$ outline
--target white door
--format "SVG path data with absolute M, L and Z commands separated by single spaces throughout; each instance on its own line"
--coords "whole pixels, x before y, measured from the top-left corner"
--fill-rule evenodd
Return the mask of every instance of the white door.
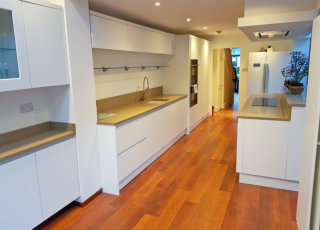
M 29 229 L 33 228 L 42 222 L 41 205 L 36 167 L 35 154 L 29 154 L 29 155 L 0 164 L 0 229 L 6 230 Z
M 33 88 L 69 84 L 68 64 L 67 55 L 67 51 L 65 31 L 64 20 L 64 15 L 61 8 L 53 8 L 36 4 L 23 2 L 23 9 L 25 24 L 26 35 L 28 46 L 29 64 L 31 79 L 31 84 Z
M 25 89 L 31 87 L 29 70 L 28 63 L 27 45 L 26 40 L 22 7 L 22 2 L 17 0 L 2 0 L 0 3 L 0 92 L 14 90 Z
M 289 52 L 267 52 L 268 75 L 267 73 L 268 78 L 267 93 L 282 93 L 283 91 L 283 87 L 285 78 L 282 76 L 281 71 L 286 65 L 288 65 L 290 58 Z
M 38 173 L 42 207 L 43 214 L 43 218 L 46 219 L 67 205 L 80 196 L 78 170 L 75 140 L 74 138 L 62 142 L 36 152 L 36 158 Z
M 263 91 L 263 79 L 264 65 L 266 62 L 266 53 L 264 52 L 252 52 L 250 53 L 249 54 L 249 62 L 248 73 L 247 94 L 247 98 L 252 94 L 258 93 L 262 93 Z
M 320 18 L 319 16 L 313 21 L 312 41 L 311 45 L 310 62 L 308 81 L 307 99 L 306 106 L 306 121 L 303 151 L 299 189 L 297 215 L 298 226 L 300 230 L 310 229 L 310 225 L 312 201 L 313 188 L 315 169 L 316 153 L 317 149 L 320 112 L 320 80 L 319 76 L 320 68 L 319 62 L 320 50 Z

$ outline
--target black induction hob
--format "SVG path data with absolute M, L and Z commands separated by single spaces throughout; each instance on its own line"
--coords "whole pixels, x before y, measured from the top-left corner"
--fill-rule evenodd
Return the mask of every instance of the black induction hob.
M 274 98 L 260 97 L 262 98 L 255 98 L 253 101 L 252 106 L 264 106 L 273 107 L 277 107 L 277 100 Z

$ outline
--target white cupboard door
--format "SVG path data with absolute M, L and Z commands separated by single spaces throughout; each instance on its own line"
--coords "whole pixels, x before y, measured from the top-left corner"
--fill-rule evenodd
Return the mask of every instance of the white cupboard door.
M 75 139 L 73 138 L 35 152 L 37 165 L 42 206 L 44 220 L 46 219 L 79 197 L 80 194 L 79 189 L 79 183 L 77 159 L 76 150 Z
M 65 31 L 64 20 L 64 15 L 62 9 L 58 9 L 25 2 L 23 4 L 23 11 L 24 15 L 26 36 L 28 45 L 28 50 L 29 64 L 31 79 L 31 84 L 33 88 L 68 84 L 70 83 L 68 71 L 68 66 L 67 51 Z
M 287 156 L 286 179 L 288 180 L 299 181 L 302 153 L 303 145 L 303 141 L 305 125 L 305 107 L 292 107 L 291 116 L 291 120 L 289 126 L 288 152 Z
M 28 59 L 26 38 L 24 24 L 22 5 L 22 2 L 17 0 L 2 0 L 0 3 L 0 92 L 24 89 L 31 88 L 30 77 L 28 63 Z
M 92 15 L 90 15 L 91 21 L 92 46 L 92 48 L 108 49 L 115 50 L 128 50 L 128 45 L 127 26 L 126 24 L 115 21 L 108 19 Z
M 34 154 L 29 154 L 29 155 L 0 164 L 0 183 L 1 187 L 0 192 L 0 229 L 10 230 L 25 229 L 32 229 L 40 223 L 42 222 L 41 203 L 40 198 L 35 158 Z
M 255 120 L 253 119 L 246 119 L 245 124 L 243 142 L 244 142 L 243 149 L 243 173 L 281 179 L 285 179 L 286 159 L 287 152 L 288 130 L 289 122 L 283 121 Z
M 139 52 L 152 53 L 156 53 L 157 48 L 156 37 L 155 32 L 152 31 L 147 29 L 142 28 L 129 25 L 128 26 L 128 34 L 129 50 Z
M 165 54 L 172 54 L 174 53 L 173 49 L 174 45 L 174 36 L 171 35 L 158 32 L 155 32 L 155 45 L 156 53 Z

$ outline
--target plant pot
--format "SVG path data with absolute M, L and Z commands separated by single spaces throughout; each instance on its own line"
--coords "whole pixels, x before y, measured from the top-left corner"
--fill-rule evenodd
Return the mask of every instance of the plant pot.
M 296 86 L 288 85 L 287 87 L 289 90 L 291 94 L 300 94 L 304 91 L 305 87 L 303 85 L 301 86 Z

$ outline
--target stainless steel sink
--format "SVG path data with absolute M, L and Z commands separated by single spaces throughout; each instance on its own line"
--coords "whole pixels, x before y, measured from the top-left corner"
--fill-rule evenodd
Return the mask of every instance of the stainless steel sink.
M 117 114 L 107 113 L 98 113 L 98 120 L 102 120 L 109 117 L 116 115 Z
M 149 101 L 146 103 L 153 104 L 161 104 L 166 102 L 170 100 L 168 99 L 154 99 Z

